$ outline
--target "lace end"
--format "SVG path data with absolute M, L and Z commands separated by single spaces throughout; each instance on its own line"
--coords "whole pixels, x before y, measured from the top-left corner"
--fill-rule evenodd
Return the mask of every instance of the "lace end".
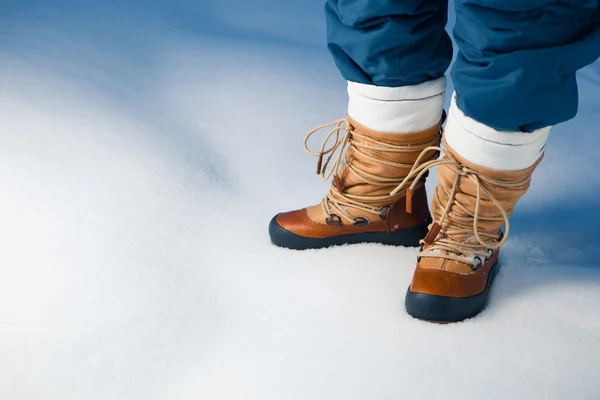
M 343 192 L 342 187 L 341 181 L 338 175 L 334 175 L 334 177 L 333 181 L 335 186 L 340 193 L 342 193 Z
M 317 175 L 321 174 L 322 163 L 323 159 L 323 155 L 322 152 L 319 156 L 317 165 L 317 169 L 316 173 Z
M 414 192 L 411 187 L 407 190 L 406 197 L 406 212 L 410 214 L 412 214 L 413 210 L 413 203 L 412 201 Z
M 442 228 L 443 227 L 436 222 L 435 221 L 429 230 L 429 231 L 423 240 L 425 243 L 431 245 L 439 234 Z

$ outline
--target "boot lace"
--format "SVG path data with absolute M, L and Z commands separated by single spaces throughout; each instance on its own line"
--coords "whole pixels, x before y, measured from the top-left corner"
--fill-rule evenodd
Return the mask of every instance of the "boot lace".
M 389 206 L 372 206 L 365 202 L 385 202 L 391 205 L 397 199 L 405 195 L 406 189 L 396 189 L 393 194 L 387 194 L 376 196 L 363 196 L 345 192 L 338 175 L 342 164 L 356 175 L 362 182 L 375 186 L 391 186 L 398 185 L 403 179 L 381 176 L 367 172 L 347 160 L 343 163 L 345 150 L 352 148 L 354 152 L 364 158 L 380 164 L 409 169 L 414 165 L 410 163 L 395 162 L 374 157 L 364 150 L 403 153 L 423 150 L 438 140 L 435 139 L 428 143 L 411 146 L 398 146 L 377 140 L 357 132 L 348 119 L 342 118 L 327 124 L 318 126 L 308 133 L 304 141 L 305 151 L 310 155 L 318 157 L 317 174 L 322 175 L 323 180 L 327 181 L 333 176 L 334 182 L 325 198 L 320 202 L 327 216 L 327 224 L 340 225 L 343 220 L 355 224 L 363 224 L 370 223 L 369 219 L 362 217 L 355 217 L 349 213 L 348 208 L 358 209 L 380 218 L 385 219 L 390 208 Z M 327 128 L 331 128 L 326 135 L 318 152 L 309 149 L 308 140 L 317 132 Z M 331 140 L 331 146 L 327 148 Z M 404 178 L 404 182 L 410 181 Z
M 412 181 L 409 187 L 409 197 L 415 183 L 426 171 L 437 166 L 447 165 L 457 174 L 450 192 L 446 187 L 438 185 L 438 189 L 443 189 L 449 201 L 444 205 L 440 199 L 437 190 L 434 195 L 434 201 L 438 209 L 444 210 L 439 218 L 432 214 L 433 222 L 428 226 L 429 231 L 425 238 L 420 241 L 421 247 L 418 257 L 429 257 L 449 259 L 465 263 L 475 270 L 481 266 L 483 259 L 487 260 L 492 255 L 492 251 L 500 247 L 506 242 L 510 230 L 509 215 L 499 201 L 495 199 L 486 186 L 490 185 L 505 188 L 515 188 L 524 186 L 529 182 L 530 177 L 516 181 L 501 180 L 490 177 L 464 166 L 451 154 L 440 147 L 432 146 L 424 150 L 407 176 L 390 195 L 405 190 L 406 186 Z M 475 209 L 471 210 L 460 202 L 456 197 L 461 177 L 465 177 L 473 182 L 476 186 L 476 196 Z M 478 224 L 483 221 L 503 222 L 505 226 L 505 234 L 500 232 L 493 234 L 481 231 Z M 498 210 L 501 216 L 480 216 L 480 207 L 483 193 Z M 437 159 L 420 164 L 420 160 L 429 152 L 439 152 L 445 154 L 446 158 Z M 453 205 L 461 212 L 449 213 Z

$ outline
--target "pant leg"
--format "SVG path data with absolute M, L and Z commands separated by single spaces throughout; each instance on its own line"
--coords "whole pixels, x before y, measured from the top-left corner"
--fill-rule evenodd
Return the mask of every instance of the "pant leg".
M 418 84 L 443 76 L 452 59 L 452 43 L 446 31 L 448 0 L 327 0 L 326 7 L 328 47 L 342 75 L 349 81 L 380 86 L 397 87 Z
M 576 116 L 578 105 L 576 71 L 600 57 L 600 0 L 456 0 L 456 25 L 453 33 L 460 52 L 452 70 L 452 75 L 457 95 L 457 106 L 468 116 L 498 130 L 529 132 L 539 128 L 563 122 Z

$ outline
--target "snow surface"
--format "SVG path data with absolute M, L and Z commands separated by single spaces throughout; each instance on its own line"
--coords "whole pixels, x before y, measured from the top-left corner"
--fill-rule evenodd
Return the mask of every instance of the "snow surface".
M 487 310 L 475 319 L 453 325 L 436 325 L 413 320 L 403 311 L 403 297 L 414 267 L 416 249 L 368 245 L 301 252 L 278 249 L 269 243 L 266 226 L 275 212 L 317 202 L 328 188 L 314 173 L 315 161 L 302 151 L 303 134 L 314 126 L 342 116 L 346 105 L 344 86 L 323 46 L 321 0 L 300 2 L 228 0 L 208 3 L 189 0 L 103 1 L 57 0 L 53 2 L 4 0 L 0 9 L 0 399 L 430 399 L 600 399 L 600 273 L 598 227 L 600 220 L 600 145 L 600 67 L 597 63 L 581 72 L 581 110 L 578 118 L 555 128 L 532 188 L 513 216 L 513 234 L 502 253 L 502 266 Z

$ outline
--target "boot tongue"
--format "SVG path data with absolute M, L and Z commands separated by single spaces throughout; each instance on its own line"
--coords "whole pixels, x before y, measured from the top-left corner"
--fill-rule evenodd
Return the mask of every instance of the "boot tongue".
M 410 133 L 394 133 L 374 131 L 363 126 L 348 118 L 352 130 L 344 162 L 339 168 L 338 173 L 334 178 L 330 195 L 333 199 L 338 201 L 347 213 L 356 217 L 364 217 L 371 220 L 373 213 L 348 204 L 356 203 L 371 208 L 376 211 L 381 207 L 389 206 L 395 203 L 405 195 L 402 191 L 393 196 L 389 195 L 404 179 L 408 174 L 421 153 L 426 147 L 439 145 L 440 137 L 440 124 L 422 131 Z M 433 151 L 430 158 L 438 157 Z
M 498 237 L 504 221 L 501 213 L 495 205 L 482 193 L 479 205 L 479 219 L 476 227 L 474 226 L 473 219 L 473 215 L 465 212 L 462 208 L 457 205 L 457 202 L 472 212 L 475 211 L 477 199 L 476 200 L 475 189 L 469 190 L 472 183 L 469 179 L 463 184 L 462 180 L 460 187 L 471 195 L 459 192 L 455 196 L 455 200 L 452 205 L 444 223 L 444 231 L 462 230 L 467 231 L 463 233 L 445 234 L 445 237 L 455 242 L 462 243 L 475 246 L 485 250 L 478 241 L 474 231 L 476 229 L 484 241 L 492 244 L 498 241 L 485 235 L 485 234 Z M 472 255 L 464 254 L 459 255 L 470 259 Z M 446 197 L 442 194 L 438 195 L 442 198 Z M 440 210 L 434 208 L 439 214 Z M 495 218 L 491 220 L 485 218 Z
M 403 144 L 397 139 L 393 144 L 387 136 L 385 141 L 380 138 L 373 138 L 377 143 L 359 136 L 354 136 L 353 140 L 355 144 L 347 150 L 345 163 L 340 169 L 338 176 L 338 182 L 333 183 L 345 193 L 358 196 L 375 197 L 388 196 L 384 199 L 364 200 L 365 204 L 380 206 L 389 205 L 397 200 L 402 195 L 389 196 L 390 192 L 407 176 L 414 162 L 422 150 L 422 146 L 415 147 L 415 151 L 410 151 L 409 145 Z M 402 147 L 404 151 L 397 151 L 398 147 Z M 397 138 L 403 134 L 395 134 Z
M 339 194 L 332 190 L 334 197 L 342 201 L 344 194 L 365 205 L 375 208 L 389 206 L 395 203 L 405 195 L 401 192 L 393 196 L 389 195 L 403 180 L 407 176 L 423 149 L 429 146 L 435 146 L 439 144 L 439 124 L 433 127 L 423 131 L 411 133 L 389 133 L 370 130 L 354 121 L 350 121 L 353 127 L 352 145 L 348 149 L 345 156 L 345 162 L 341 167 L 333 183 Z M 358 217 L 369 218 L 373 216 L 363 210 L 345 207 L 347 212 Z M 422 162 L 438 156 L 433 151 L 430 156 Z
M 394 178 L 389 182 L 383 182 L 377 185 L 365 182 L 358 174 L 350 169 L 347 165 L 343 165 L 337 178 L 334 178 L 334 186 L 343 193 L 357 196 L 372 197 L 373 199 L 364 199 L 360 201 L 371 206 L 379 206 L 388 205 L 395 201 L 399 196 L 389 196 L 390 192 L 401 182 L 404 177 L 403 175 L 398 175 L 398 171 L 391 171 L 392 167 L 385 168 L 381 165 L 376 165 L 368 160 L 365 162 L 355 162 L 354 165 L 361 169 L 359 173 L 364 172 L 389 179 Z M 371 176 L 363 175 L 363 177 L 376 182 Z M 393 176 L 389 173 L 394 172 L 397 174 Z
M 461 159 L 446 144 L 446 153 L 454 158 L 446 156 L 444 160 L 453 159 L 451 163 L 439 165 L 438 172 L 438 183 L 431 211 L 435 221 L 443 225 L 444 236 L 438 236 L 432 240 L 435 230 L 429 236 L 428 245 L 423 247 L 425 251 L 438 251 L 442 254 L 462 257 L 473 260 L 480 252 L 496 248 L 506 239 L 501 239 L 501 228 L 506 222 L 508 234 L 509 218 L 515 205 L 528 189 L 531 175 L 537 164 L 525 170 L 517 171 L 496 171 L 478 167 Z

